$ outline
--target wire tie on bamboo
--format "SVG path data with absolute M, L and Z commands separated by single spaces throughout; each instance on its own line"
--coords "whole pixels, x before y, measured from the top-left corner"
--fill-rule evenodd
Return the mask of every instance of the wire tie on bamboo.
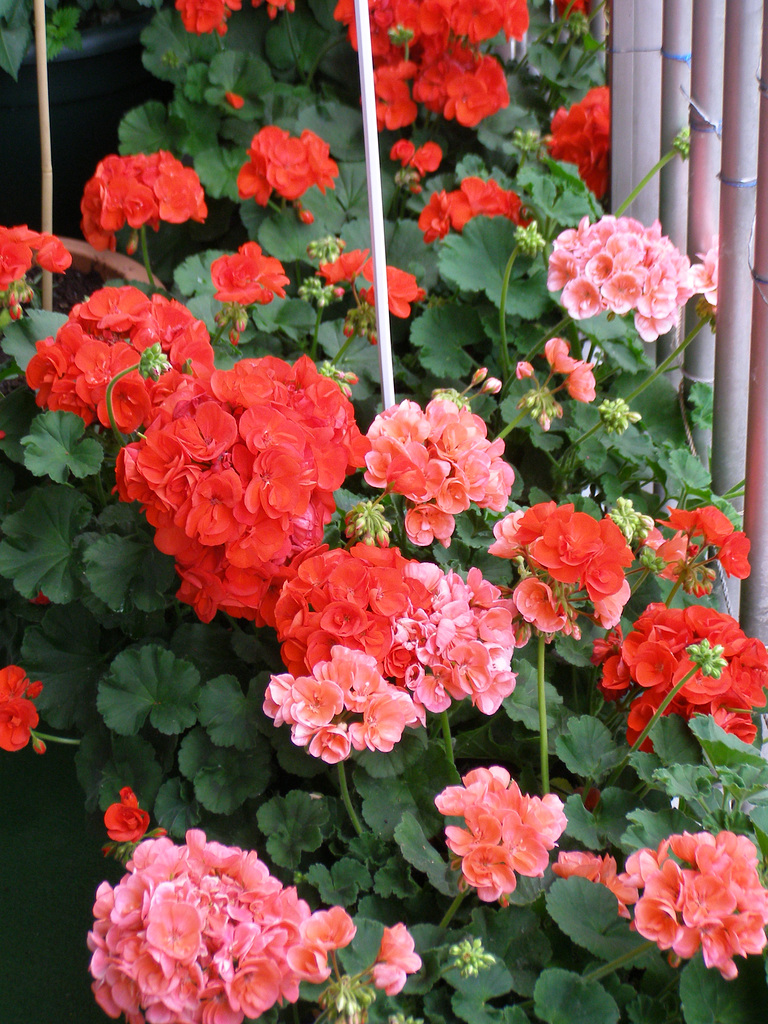
M 640 53 L 656 53 L 660 54 L 662 52 L 659 47 L 638 48 L 629 48 L 625 49 L 621 48 L 609 48 L 607 52 L 611 54 L 628 55 Z
M 764 95 L 768 95 L 768 82 L 764 79 L 756 75 L 759 85 L 759 91 Z
M 662 57 L 666 59 L 679 62 L 684 63 L 690 67 L 692 59 L 692 52 L 684 53 L 672 53 L 667 51 L 662 48 L 660 52 Z
M 709 133 L 714 132 L 720 138 L 722 131 L 722 120 L 715 122 L 705 114 L 693 98 L 692 98 L 681 85 L 681 90 L 693 112 L 690 118 L 690 131 Z
M 714 384 L 714 377 L 702 377 L 691 373 L 682 368 L 682 376 L 687 380 L 696 383 L 702 383 L 712 385 Z
M 731 179 L 723 177 L 722 173 L 718 173 L 717 177 L 718 177 L 722 185 L 738 188 L 754 188 L 757 183 L 757 177 L 749 178 Z

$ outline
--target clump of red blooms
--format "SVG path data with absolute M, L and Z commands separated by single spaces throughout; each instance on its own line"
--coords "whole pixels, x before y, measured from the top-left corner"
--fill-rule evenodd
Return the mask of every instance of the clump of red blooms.
M 588 614 L 607 629 L 615 626 L 630 595 L 630 587 L 623 570 L 632 564 L 633 555 L 617 525 L 607 516 L 598 521 L 584 512 L 576 512 L 573 504 L 558 506 L 552 501 L 511 513 L 494 525 L 495 542 L 489 548 L 490 553 L 505 558 L 522 560 L 523 577 L 513 590 L 512 600 L 517 611 L 523 635 L 533 627 L 546 636 L 557 633 L 579 637 L 578 614 Z M 593 616 L 581 606 L 588 600 L 594 609 Z
M 435 798 L 436 807 L 444 815 L 464 818 L 466 828 L 450 825 L 445 828 L 446 842 L 462 872 L 459 888 L 474 887 L 481 901 L 508 903 L 507 897 L 516 890 L 517 876 L 542 877 L 549 863 L 549 853 L 556 845 L 567 824 L 562 801 L 552 793 L 541 797 L 524 794 L 505 768 L 494 766 L 490 768 L 477 768 L 462 777 L 462 786 L 449 786 Z
M 462 180 L 459 188 L 450 192 L 442 190 L 431 195 L 429 201 L 419 215 L 418 226 L 423 232 L 426 245 L 446 236 L 451 229 L 460 233 L 468 221 L 478 216 L 492 217 L 503 216 L 524 227 L 529 221 L 523 214 L 521 200 L 515 192 L 501 188 L 493 179 L 484 179 L 477 177 L 469 177 Z
M 555 0 L 558 13 L 561 18 L 566 14 L 569 18 L 571 14 L 578 13 L 588 17 L 589 13 L 589 0 Z
M 266 256 L 259 245 L 252 240 L 240 246 L 236 254 L 227 254 L 215 259 L 211 265 L 211 275 L 215 290 L 214 298 L 222 302 L 233 302 L 245 306 L 255 303 L 266 304 L 272 301 L 275 296 L 285 297 L 285 285 L 290 283 L 281 262 L 273 257 Z
M 0 669 L 0 749 L 12 752 L 21 750 L 33 739 L 33 748 L 36 753 L 44 753 L 46 748 L 44 743 L 33 736 L 33 731 L 39 722 L 39 715 L 33 701 L 43 691 L 42 682 L 30 682 L 25 670 L 15 664 Z
M 523 39 L 529 20 L 526 0 L 488 0 L 480 6 L 470 0 L 425 0 L 417 4 L 409 0 L 369 0 L 378 129 L 395 130 L 416 121 L 419 103 L 450 120 L 471 127 L 509 104 L 509 95 L 502 65 L 497 58 L 481 51 L 481 43 L 492 41 L 502 31 L 507 39 Z M 333 17 L 347 26 L 352 47 L 358 48 L 353 0 L 338 0 Z
M 242 0 L 175 0 L 175 8 L 179 11 L 184 27 L 188 32 L 199 35 L 215 31 L 220 35 L 227 33 L 227 22 L 233 11 L 239 11 L 242 7 Z M 291 11 L 295 10 L 295 0 L 267 0 L 267 9 L 269 17 L 274 19 L 280 9 Z M 251 0 L 252 7 L 259 8 L 265 0 Z
M 393 146 L 390 152 L 390 160 L 401 162 L 401 170 L 395 175 L 395 181 L 399 186 L 407 188 L 413 194 L 418 194 L 422 191 L 421 180 L 426 174 L 437 170 L 442 159 L 442 150 L 436 143 L 429 141 L 417 149 L 410 140 L 400 139 Z
M 22 303 L 31 301 L 32 291 L 24 278 L 34 264 L 50 272 L 63 273 L 71 264 L 72 258 L 70 253 L 55 235 L 30 230 L 25 224 L 13 227 L 0 226 L 0 308 L 7 306 L 11 319 L 18 320 L 22 314 Z
M 551 155 L 554 159 L 578 165 L 579 176 L 598 199 L 602 199 L 607 191 L 609 180 L 610 130 L 610 95 L 608 86 L 599 86 L 588 91 L 584 99 L 569 108 L 560 107 L 552 117 L 547 145 Z
M 116 466 L 118 494 L 123 501 L 138 501 L 154 529 L 157 548 L 174 556 L 182 583 L 176 597 L 193 606 L 200 620 L 208 623 L 219 610 L 263 623 L 260 611 L 272 578 L 289 558 L 319 543 L 336 507 L 333 495 L 348 473 L 362 466 L 369 443 L 356 427 L 353 408 L 336 383 L 320 373 L 305 355 L 293 367 L 277 358 L 246 359 L 205 379 L 179 378 L 164 392 L 141 439 L 120 449 Z
M 589 852 L 577 851 L 561 851 L 556 862 L 552 865 L 554 874 L 563 878 L 577 876 L 603 885 L 610 890 L 617 899 L 619 916 L 630 919 L 628 906 L 634 904 L 638 897 L 637 886 L 627 881 L 625 876 L 617 876 L 617 865 L 615 859 L 609 855 L 600 856 Z
M 713 646 L 720 646 L 727 665 L 718 677 L 708 676 L 698 669 L 675 696 L 662 714 L 676 714 L 687 720 L 698 714 L 711 715 L 720 727 L 750 744 L 756 736 L 756 729 L 751 710 L 765 705 L 768 682 L 768 652 L 760 640 L 746 637 L 735 619 L 714 609 L 695 605 L 684 608 L 669 608 L 661 603 L 651 603 L 625 638 L 618 628 L 604 640 L 594 641 L 593 664 L 603 665 L 599 687 L 606 700 L 618 700 L 631 691 L 633 696 L 627 720 L 627 741 L 633 744 L 666 697 L 681 680 L 696 667 L 687 649 L 705 639 Z M 640 749 L 653 750 L 652 742 L 647 737 Z
M 458 574 L 431 563 L 405 559 L 397 549 L 355 544 L 349 549 L 321 550 L 296 560 L 286 569 L 276 601 L 261 610 L 266 622 L 275 627 L 289 676 L 272 677 L 264 710 L 273 718 L 280 712 L 285 720 L 295 719 L 301 726 L 302 744 L 310 742 L 310 710 L 299 706 L 299 696 L 290 696 L 291 677 L 314 676 L 306 685 L 322 690 L 320 679 L 341 678 L 342 668 L 330 664 L 338 660 L 351 681 L 348 656 L 338 653 L 338 646 L 364 654 L 375 663 L 359 662 L 359 684 L 336 683 L 358 703 L 333 713 L 322 729 L 333 729 L 333 742 L 341 747 L 373 740 L 376 723 L 366 718 L 367 688 L 381 687 L 378 676 L 391 681 L 408 700 L 397 705 L 406 726 L 414 716 L 423 725 L 426 710 L 436 714 L 448 709 L 453 701 L 467 698 L 484 714 L 492 715 L 514 690 L 516 678 L 510 667 L 515 643 L 510 602 L 473 567 L 464 581 Z M 363 726 L 349 732 L 348 721 L 350 711 L 363 712 Z M 342 695 L 330 690 L 337 702 Z
M 189 830 L 185 845 L 177 846 L 166 838 L 147 840 L 136 848 L 125 875 L 114 889 L 107 881 L 98 886 L 94 907 L 95 925 L 88 937 L 95 999 L 110 1018 L 124 1014 L 128 1024 L 180 1020 L 196 1024 L 236 1024 L 259 1017 L 275 1005 L 298 1001 L 300 981 L 322 984 L 332 975 L 327 955 L 350 944 L 356 933 L 355 925 L 341 906 L 311 913 L 307 903 L 298 898 L 295 887 L 283 887 L 254 852 L 207 841 L 203 831 Z M 402 990 L 407 975 L 422 967 L 405 926 L 386 928 L 376 960 L 365 973 L 365 980 L 393 995 Z
M 760 882 L 757 850 L 748 837 L 723 831 L 715 835 L 705 832 L 670 836 L 661 842 L 657 850 L 643 848 L 630 855 L 619 880 L 642 891 L 634 909 L 633 928 L 643 936 L 679 958 L 690 959 L 700 948 L 707 968 L 717 968 L 726 980 L 733 980 L 739 974 L 733 957 L 761 953 L 766 943 L 765 929 L 768 924 L 768 894 Z
M 86 240 L 97 250 L 116 249 L 116 232 L 126 224 L 135 231 L 147 225 L 157 230 L 161 221 L 179 224 L 192 220 L 203 222 L 207 216 L 205 197 L 198 175 L 192 167 L 186 167 L 169 152 L 159 151 L 148 155 L 140 154 L 126 156 L 110 155 L 100 161 L 92 178 L 86 183 L 81 203 L 81 229 Z M 135 251 L 136 242 L 132 240 L 128 251 Z
M 313 132 L 307 129 L 298 137 L 291 136 L 288 132 L 271 124 L 254 135 L 248 150 L 248 160 L 239 171 L 237 182 L 240 199 L 253 198 L 258 205 L 267 206 L 273 192 L 294 203 L 300 218 L 306 223 L 312 223 L 314 218 L 310 212 L 303 209 L 299 200 L 309 188 L 316 186 L 323 192 L 328 188 L 334 188 L 334 180 L 339 174 L 338 166 L 329 155 L 329 145 Z
M 119 790 L 120 801 L 110 805 L 104 813 L 104 823 L 111 841 L 102 847 L 103 856 L 111 856 L 125 863 L 133 852 L 137 844 L 146 838 L 154 838 L 167 835 L 166 830 L 162 828 L 156 828 L 147 833 L 150 821 L 149 813 L 139 807 L 138 799 L 131 788 L 126 786 Z
M 414 402 L 406 400 L 378 415 L 366 433 L 372 447 L 366 457 L 365 481 L 372 486 L 403 495 L 407 502 L 405 529 L 410 541 L 418 546 L 428 546 L 435 538 L 446 548 L 455 529 L 455 516 L 468 509 L 472 504 L 499 512 L 505 510 L 514 479 L 514 470 L 504 459 L 504 440 L 488 441 L 486 423 L 468 408 L 449 399 L 439 398 L 431 400 L 424 411 Z
M 571 358 L 569 343 L 564 339 L 555 337 L 548 340 L 545 345 L 545 356 L 550 368 L 549 375 L 542 385 L 535 376 L 535 370 L 530 362 L 522 361 L 517 363 L 515 372 L 518 380 L 533 378 L 536 386 L 526 393 L 517 405 L 518 409 L 525 408 L 539 423 L 543 430 L 549 430 L 553 418 L 561 418 L 563 414 L 562 406 L 553 396 L 564 388 L 570 397 L 577 401 L 588 403 L 594 401 L 596 394 L 593 370 L 595 364 Z M 550 382 L 556 373 L 564 376 L 564 380 L 555 387 L 550 387 Z
M 133 286 L 101 288 L 85 302 L 75 306 L 55 336 L 36 342 L 36 352 L 27 366 L 26 381 L 36 393 L 37 405 L 48 409 L 74 412 L 88 425 L 96 421 L 108 428 L 110 423 L 106 402 L 107 387 L 116 374 L 138 364 L 145 349 L 158 344 L 172 366 L 155 381 L 142 376 L 137 369 L 121 378 L 114 386 L 111 397 L 115 421 L 120 432 L 130 433 L 153 418 L 156 408 L 184 380 L 209 378 L 214 368 L 214 357 L 207 329 L 202 321 L 196 319 L 183 304 L 156 294 L 150 298 Z
M 658 529 L 652 529 L 643 543 L 667 564 L 658 572 L 662 578 L 678 581 L 685 592 L 700 596 L 711 592 L 716 571 L 709 563 L 718 561 L 726 575 L 744 579 L 750 574 L 749 560 L 750 541 L 742 531 L 737 531 L 726 515 L 714 506 L 707 506 L 698 509 L 688 510 L 673 508 L 666 519 L 657 519 L 658 525 L 676 530 L 671 538 L 665 539 Z
M 694 292 L 689 260 L 663 235 L 658 220 L 648 228 L 632 218 L 607 215 L 592 225 L 585 216 L 576 229 L 566 229 L 555 239 L 549 261 L 547 286 L 550 291 L 562 291 L 561 302 L 571 317 L 578 320 L 595 316 L 606 310 L 620 316 L 634 310 L 634 322 L 642 339 L 651 343 L 674 326 L 682 308 Z

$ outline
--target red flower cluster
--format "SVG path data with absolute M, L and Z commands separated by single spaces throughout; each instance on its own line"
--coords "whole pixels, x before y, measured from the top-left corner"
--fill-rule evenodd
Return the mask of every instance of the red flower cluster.
M 188 32 L 199 35 L 215 31 L 220 35 L 226 34 L 227 28 L 227 20 L 233 11 L 241 9 L 242 0 L 175 0 L 175 8 L 179 11 L 184 27 Z
M 630 595 L 630 589 L 623 570 L 632 564 L 633 556 L 620 530 L 608 516 L 598 522 L 586 513 L 576 512 L 573 504 L 558 506 L 553 502 L 545 502 L 510 514 L 494 525 L 495 542 L 489 549 L 490 553 L 506 558 L 523 558 L 530 573 L 516 585 L 512 599 L 522 620 L 544 633 L 560 632 L 580 636 L 576 618 L 581 609 L 577 605 L 586 598 L 577 592 L 582 587 L 592 604 L 597 621 L 606 628 L 615 626 Z
M 558 13 L 561 18 L 567 13 L 569 18 L 571 14 L 578 13 L 589 17 L 589 7 L 588 0 L 555 0 Z
M 603 673 L 599 686 L 606 700 L 617 700 L 635 684 L 642 689 L 629 708 L 627 741 L 633 743 L 669 692 L 694 668 L 686 649 L 706 638 L 712 646 L 721 645 L 728 664 L 719 677 L 704 676 L 699 670 L 687 681 L 664 712 L 677 714 L 687 720 L 697 714 L 711 715 L 722 728 L 749 743 L 755 738 L 756 728 L 749 709 L 764 706 L 768 681 L 768 652 L 760 640 L 747 638 L 731 616 L 703 606 L 691 606 L 685 609 L 667 608 L 663 603 L 652 603 L 634 624 L 631 632 L 621 641 L 620 633 L 613 641 L 596 645 L 593 661 L 603 664 Z M 646 739 L 640 749 L 651 750 L 653 745 Z
M 500 901 L 506 906 L 506 897 L 515 890 L 518 874 L 529 877 L 541 877 L 549 863 L 549 852 L 553 849 L 567 824 L 561 800 L 551 793 L 541 798 L 524 794 L 505 768 L 495 767 L 474 769 L 462 778 L 463 785 L 448 787 L 434 799 L 437 807 L 443 815 L 463 817 L 467 828 L 447 826 L 445 831 L 447 845 L 460 863 L 462 878 L 460 886 L 475 888 L 480 899 L 486 902 Z
M 209 380 L 183 379 L 167 396 L 140 441 L 122 448 L 117 460 L 117 487 L 122 501 L 140 501 L 150 523 L 156 528 L 155 545 L 176 558 L 176 568 L 183 581 L 176 597 L 193 605 L 201 620 L 210 621 L 219 609 L 261 622 L 260 608 L 273 576 L 287 559 L 319 543 L 335 509 L 333 494 L 349 472 L 362 465 L 369 444 L 355 424 L 353 408 L 334 381 L 321 375 L 305 355 L 292 367 L 278 358 L 243 359 L 228 371 L 216 371 Z
M 120 802 L 111 804 L 107 809 L 104 815 L 104 822 L 109 838 L 117 843 L 136 842 L 140 841 L 146 832 L 150 822 L 150 816 L 147 811 L 139 808 L 138 799 L 130 787 L 125 786 L 120 791 Z
M 337 163 L 329 157 L 329 145 L 310 130 L 304 130 L 300 137 L 291 137 L 288 132 L 276 126 L 266 126 L 255 135 L 248 150 L 249 161 L 240 169 L 237 181 L 240 198 L 245 199 L 253 198 L 258 205 L 266 206 L 273 192 L 295 203 L 310 187 L 316 186 L 323 192 L 328 188 L 334 188 L 334 180 L 339 174 Z
M 420 213 L 418 225 L 424 234 L 424 241 L 428 244 L 439 238 L 445 237 L 451 229 L 460 233 L 467 222 L 477 216 L 495 217 L 504 216 L 521 226 L 529 222 L 522 213 L 521 199 L 514 191 L 502 189 L 493 179 L 486 180 L 476 177 L 467 177 L 461 183 L 459 189 L 449 192 L 442 190 L 431 195 L 428 203 Z
M 216 289 L 214 298 L 222 302 L 234 302 L 246 306 L 253 303 L 266 304 L 272 301 L 275 295 L 285 297 L 285 285 L 290 283 L 279 260 L 263 254 L 261 248 L 257 243 L 249 241 L 239 247 L 237 254 L 224 255 L 214 260 L 211 266 L 212 281 Z
M 617 867 L 615 859 L 609 855 L 599 856 L 588 852 L 576 851 L 560 851 L 557 862 L 553 866 L 553 873 L 560 877 L 565 878 L 575 876 L 582 877 L 605 886 L 613 893 L 618 902 L 618 914 L 629 920 L 630 914 L 627 907 L 637 901 L 638 895 L 637 887 L 628 882 L 625 877 L 617 875 Z
M 455 527 L 455 516 L 468 509 L 473 502 L 479 507 L 502 511 L 506 508 L 514 477 L 514 470 L 503 460 L 504 440 L 488 441 L 485 422 L 470 410 L 447 399 L 433 399 L 423 412 L 415 402 L 405 401 L 377 416 L 367 433 L 372 448 L 366 457 L 365 480 L 369 485 L 404 495 L 409 503 L 404 525 L 409 538 L 417 546 L 427 546 L 436 538 L 444 547 L 448 546 Z
M 422 191 L 421 180 L 427 173 L 436 171 L 442 159 L 442 149 L 435 143 L 430 141 L 417 149 L 408 139 L 400 139 L 393 146 L 390 152 L 390 159 L 401 162 L 402 168 L 397 174 L 395 178 L 396 183 L 402 187 L 407 187 L 411 193 L 416 194 Z
M 68 319 L 55 336 L 36 343 L 36 353 L 27 366 L 26 377 L 28 385 L 37 391 L 36 402 L 40 407 L 75 412 L 89 426 L 96 418 L 105 427 L 111 426 L 105 401 L 107 388 L 115 374 L 138 364 L 143 351 L 158 343 L 173 367 L 155 381 L 142 377 L 136 369 L 120 379 L 112 390 L 112 405 L 118 429 L 129 434 L 152 418 L 153 410 L 177 384 L 191 375 L 206 380 L 213 371 L 213 352 L 206 327 L 179 302 L 155 295 L 150 298 L 133 286 L 101 288 L 85 302 L 73 307 Z
M 503 32 L 507 39 L 521 39 L 528 28 L 527 0 L 486 0 L 479 4 L 470 0 L 426 0 L 417 4 L 409 0 L 369 0 L 375 85 L 379 129 L 395 130 L 413 122 L 418 114 L 417 103 L 424 103 L 429 110 L 471 127 L 509 104 L 509 96 L 503 69 L 497 58 L 480 52 L 480 45 Z M 353 0 L 338 0 L 333 16 L 348 27 L 350 42 L 357 48 Z
M 653 529 L 644 542 L 660 558 L 668 563 L 660 574 L 664 579 L 679 580 L 684 591 L 700 596 L 711 592 L 716 572 L 706 563 L 717 560 L 727 575 L 745 579 L 750 573 L 748 558 L 751 543 L 742 531 L 737 531 L 725 514 L 712 505 L 693 510 L 670 509 L 668 519 L 657 519 L 660 526 L 676 530 L 674 536 L 665 540 L 659 530 Z M 715 550 L 707 557 L 707 549 Z
M 514 643 L 511 609 L 498 588 L 484 580 L 478 568 L 471 569 L 466 583 L 453 570 L 446 573 L 435 564 L 405 560 L 396 548 L 382 549 L 358 543 L 348 551 L 341 549 L 320 552 L 294 563 L 272 611 L 261 609 L 265 620 L 277 630 L 283 661 L 293 677 L 315 672 L 317 665 L 329 662 L 336 644 L 373 657 L 381 674 L 412 694 L 416 708 L 438 713 L 448 708 L 452 701 L 469 697 L 482 713 L 491 715 L 514 689 L 516 678 L 510 667 Z
M 12 752 L 18 751 L 27 745 L 31 738 L 31 731 L 38 725 L 39 718 L 37 710 L 32 702 L 42 692 L 42 683 L 30 681 L 24 669 L 14 664 L 0 670 L 0 749 Z M 35 746 L 36 752 L 44 752 L 44 745 Z
M 81 227 L 84 237 L 97 250 L 116 249 L 115 232 L 127 224 L 135 230 L 147 225 L 157 230 L 161 221 L 178 224 L 191 220 L 203 222 L 208 214 L 201 183 L 195 170 L 185 166 L 169 152 L 161 151 L 149 155 L 139 154 L 128 156 L 110 155 L 100 161 L 92 178 L 86 183 L 81 203 L 82 220 Z
M 608 85 L 590 89 L 583 100 L 568 109 L 560 107 L 553 117 L 550 128 L 551 134 L 547 143 L 551 156 L 555 159 L 577 165 L 579 176 L 598 199 L 602 199 L 608 188 L 609 178 L 610 130 L 610 97 Z
M 374 270 L 373 261 L 369 256 L 369 249 L 364 250 L 351 250 L 344 252 L 333 262 L 320 264 L 317 274 L 324 279 L 327 285 L 342 285 L 349 282 L 355 290 L 355 282 L 359 276 L 372 283 L 374 279 Z M 411 312 L 411 303 L 425 299 L 426 292 L 419 287 L 413 274 L 388 265 L 386 271 L 389 312 L 400 318 L 407 318 Z M 360 300 L 371 307 L 375 307 L 375 289 L 371 287 L 354 291 Z
M 185 1021 L 191 1024 L 235 1024 L 260 1017 L 278 1002 L 298 1000 L 300 980 L 322 983 L 328 976 L 326 953 L 350 942 L 356 930 L 341 907 L 313 915 L 293 887 L 284 888 L 255 853 L 207 841 L 204 832 L 190 829 L 181 848 L 166 838 L 148 840 L 137 846 L 124 877 L 114 889 L 107 881 L 98 886 L 94 907 L 95 925 L 88 937 L 95 999 L 109 1017 L 124 1015 L 130 1024 L 152 1021 Z M 321 915 L 334 914 L 330 922 Z
M 714 835 L 707 833 L 673 835 L 662 841 L 657 850 L 642 848 L 629 856 L 625 871 L 618 879 L 644 891 L 635 905 L 634 927 L 644 937 L 653 941 L 663 950 L 671 949 L 679 958 L 690 959 L 701 948 L 706 967 L 716 967 L 727 981 L 739 974 L 733 957 L 761 953 L 766 943 L 765 929 L 768 924 L 768 892 L 763 888 L 758 871 L 759 859 L 754 845 L 747 837 L 724 831 Z
M 7 306 L 12 319 L 18 319 L 21 315 L 21 303 L 30 301 L 32 294 L 24 279 L 27 271 L 31 269 L 33 263 L 50 272 L 64 272 L 71 264 L 72 256 L 56 236 L 30 230 L 26 225 L 11 227 L 0 226 L 0 306 Z

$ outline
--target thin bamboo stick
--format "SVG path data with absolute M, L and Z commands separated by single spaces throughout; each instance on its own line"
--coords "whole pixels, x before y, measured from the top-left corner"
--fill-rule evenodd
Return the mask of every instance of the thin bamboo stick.
M 42 188 L 41 207 L 41 227 L 43 232 L 52 233 L 53 229 L 52 205 L 53 199 L 53 178 L 47 67 L 47 54 L 45 8 L 45 0 L 34 0 L 35 41 L 39 127 L 41 158 L 41 184 Z M 52 310 L 52 275 L 50 271 L 42 271 L 42 303 L 45 310 Z
M 720 187 L 718 179 L 721 151 L 720 139 L 722 114 L 725 13 L 725 0 L 694 0 L 693 15 L 690 119 L 691 135 L 689 170 L 688 253 L 694 260 L 696 253 L 707 250 L 718 228 Z M 684 359 L 684 376 L 688 384 L 698 381 L 714 383 L 714 333 L 706 326 L 686 351 Z M 705 465 L 709 463 L 710 431 L 694 426 L 692 433 L 696 452 Z M 686 330 L 690 330 L 699 320 L 692 303 L 686 318 Z
M 753 571 L 741 586 L 741 626 L 747 634 L 768 643 L 768 76 L 768 10 L 764 10 L 762 36 L 762 65 L 759 95 L 759 126 L 754 249 L 750 376 L 747 433 L 747 452 L 744 522 L 745 530 L 751 542 L 750 563 Z
M 631 191 L 634 184 L 633 177 L 633 144 L 632 121 L 634 86 L 634 0 L 611 0 L 610 29 L 608 49 L 608 75 L 611 99 L 611 208 L 615 209 Z
M 660 143 L 661 121 L 661 56 L 663 15 L 662 0 L 635 0 L 633 7 L 633 45 L 634 49 L 632 130 L 633 134 L 632 165 L 632 187 L 642 180 L 658 161 L 661 154 Z M 630 206 L 627 214 L 649 225 L 659 217 L 659 179 L 656 175 Z
M 367 0 L 355 0 L 355 11 L 362 106 L 372 255 L 374 272 L 374 287 L 376 300 L 377 344 L 380 372 L 383 409 L 395 404 L 395 395 L 386 270 L 386 250 L 380 165 L 369 12 Z

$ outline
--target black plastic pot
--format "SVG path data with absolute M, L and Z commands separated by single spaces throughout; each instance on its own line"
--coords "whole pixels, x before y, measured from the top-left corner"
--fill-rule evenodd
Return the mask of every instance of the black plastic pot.
M 143 13 L 116 23 L 84 30 L 82 51 L 65 50 L 48 65 L 54 181 L 54 232 L 80 238 L 80 200 L 84 186 L 100 159 L 118 149 L 117 124 L 126 111 L 152 98 L 165 98 L 165 85 L 152 77 L 142 65 L 139 35 L 151 16 Z M 18 83 L 0 71 L 0 225 L 27 224 L 38 231 L 41 226 L 41 185 L 37 93 L 34 54 L 31 50 L 21 66 Z

